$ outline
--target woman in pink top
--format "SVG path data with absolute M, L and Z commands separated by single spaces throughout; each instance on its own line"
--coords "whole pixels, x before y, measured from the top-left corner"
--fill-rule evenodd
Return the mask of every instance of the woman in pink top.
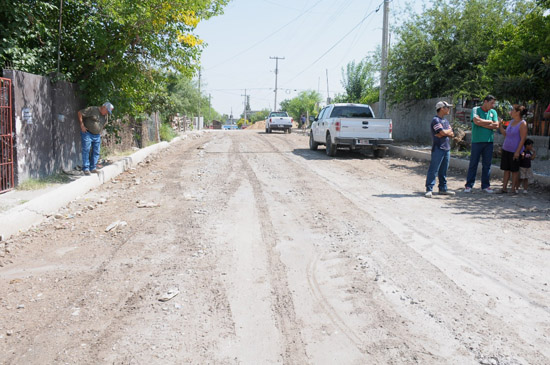
M 502 120 L 499 125 L 500 131 L 505 138 L 502 148 L 501 164 L 500 168 L 504 171 L 502 193 L 507 193 L 507 186 L 511 174 L 512 180 L 512 192 L 517 193 L 519 186 L 519 171 L 520 155 L 523 149 L 524 144 L 527 137 L 527 123 L 523 118 L 527 113 L 527 109 L 523 106 L 514 104 L 510 114 L 513 118 L 509 123 L 506 129 L 504 128 Z

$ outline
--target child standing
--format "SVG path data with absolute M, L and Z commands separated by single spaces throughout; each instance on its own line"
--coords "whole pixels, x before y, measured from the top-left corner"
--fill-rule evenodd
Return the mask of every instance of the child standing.
M 528 194 L 528 188 L 529 180 L 532 180 L 534 176 L 531 167 L 531 161 L 535 159 L 536 155 L 534 148 L 534 142 L 530 139 L 526 139 L 524 146 L 525 147 L 520 159 L 520 184 L 523 183 L 523 193 Z

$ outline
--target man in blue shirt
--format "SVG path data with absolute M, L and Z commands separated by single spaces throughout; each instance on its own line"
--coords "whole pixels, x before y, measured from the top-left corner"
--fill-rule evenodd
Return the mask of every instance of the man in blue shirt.
M 450 159 L 450 139 L 454 134 L 449 122 L 444 117 L 450 113 L 452 105 L 444 101 L 439 101 L 436 105 L 436 109 L 437 115 L 432 119 L 430 128 L 433 142 L 431 156 L 431 160 L 426 179 L 426 190 L 425 197 L 431 198 L 434 185 L 436 181 L 436 174 L 440 182 L 438 186 L 440 195 L 455 195 L 455 193 L 447 190 L 447 181 L 446 177 Z

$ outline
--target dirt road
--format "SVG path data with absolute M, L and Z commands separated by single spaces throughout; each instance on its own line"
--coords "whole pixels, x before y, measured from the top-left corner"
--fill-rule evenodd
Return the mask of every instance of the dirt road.
M 47 223 L 9 241 L 0 268 L 0 364 L 468 364 L 550 364 L 550 276 L 549 195 L 524 196 L 471 194 L 427 199 L 422 196 L 426 167 L 423 163 L 387 157 L 380 160 L 344 152 L 335 159 L 326 158 L 323 148 L 310 152 L 305 136 L 253 131 L 220 131 L 207 133 L 199 139 L 181 141 L 144 164 L 70 204 Z M 451 171 L 450 188 L 457 189 L 463 185 L 464 173 Z M 106 232 L 106 228 L 117 221 L 119 225 Z

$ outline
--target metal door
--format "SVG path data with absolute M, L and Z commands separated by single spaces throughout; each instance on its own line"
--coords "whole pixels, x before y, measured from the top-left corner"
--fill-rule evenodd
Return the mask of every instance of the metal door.
M 0 78 L 0 194 L 14 188 L 14 156 L 13 133 L 12 109 L 11 79 Z

